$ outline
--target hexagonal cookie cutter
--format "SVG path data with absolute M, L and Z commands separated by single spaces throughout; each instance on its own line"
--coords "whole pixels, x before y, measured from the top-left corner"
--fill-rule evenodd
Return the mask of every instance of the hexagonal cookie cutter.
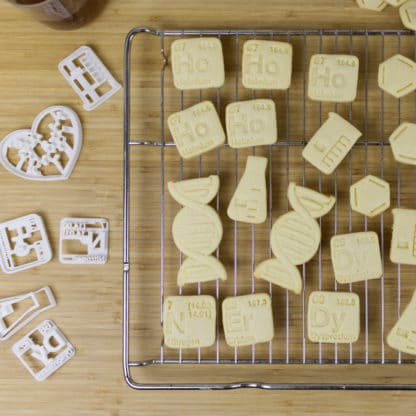
M 108 220 L 101 218 L 62 218 L 60 226 L 60 249 L 59 258 L 61 263 L 68 264 L 106 264 L 108 255 L 108 237 L 109 229 Z M 80 254 L 80 250 L 84 250 L 84 254 Z M 78 245 L 76 249 L 72 246 Z
M 56 306 L 56 301 L 51 289 L 47 286 L 46 286 L 34 291 L 8 298 L 0 299 L 0 342 L 9 338 L 29 323 L 41 313 L 55 306 Z M 30 300 L 31 305 L 22 310 L 20 309 Z M 10 322 L 11 317 L 14 317 L 14 321 Z
M 65 364 L 68 361 L 75 356 L 75 349 L 73 346 L 59 329 L 52 321 L 46 320 L 13 345 L 13 352 L 34 378 L 38 381 L 43 381 Z M 40 345 L 39 343 L 40 338 L 42 340 Z M 40 364 L 42 368 L 38 370 Z
M 15 131 L 6 136 L 0 144 L 0 161 L 7 170 L 21 178 L 40 181 L 59 180 L 64 180 L 69 178 L 76 164 L 82 145 L 82 127 L 78 116 L 70 107 L 60 106 L 53 106 L 45 109 L 39 113 L 33 121 L 31 129 L 23 129 Z M 48 130 L 47 135 L 39 133 L 47 126 Z M 51 173 L 52 167 L 55 172 Z
M 79 96 L 83 102 L 84 108 L 88 111 L 93 110 L 115 94 L 121 87 L 92 49 L 87 46 L 82 46 L 60 62 L 58 66 L 59 70 L 74 90 Z
M 4 273 L 14 273 L 49 262 L 52 258 L 52 252 L 44 224 L 42 218 L 36 214 L 30 214 L 6 222 L 0 223 L 0 265 Z

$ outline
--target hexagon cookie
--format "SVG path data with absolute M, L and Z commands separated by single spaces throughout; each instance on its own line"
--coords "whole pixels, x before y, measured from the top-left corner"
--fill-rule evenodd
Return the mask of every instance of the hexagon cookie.
M 379 87 L 388 93 L 398 98 L 400 98 L 412 92 L 416 89 L 416 63 L 403 55 L 397 54 L 383 62 L 379 65 L 378 82 Z
M 400 15 L 403 25 L 407 28 L 411 30 L 416 30 L 416 0 L 410 0 L 401 6 L 399 10 Z
M 352 210 L 367 216 L 371 218 L 378 215 L 390 207 L 390 185 L 385 181 L 372 175 L 369 175 L 350 186 L 350 202 Z
M 382 11 L 387 5 L 386 1 L 380 0 L 356 0 L 358 5 L 360 8 L 367 9 L 375 11 Z
M 386 2 L 387 3 L 391 5 L 391 6 L 398 7 L 407 2 L 409 0 L 385 0 Z
M 416 165 L 416 124 L 404 122 L 390 135 L 389 139 L 394 158 L 399 162 L 405 164 Z

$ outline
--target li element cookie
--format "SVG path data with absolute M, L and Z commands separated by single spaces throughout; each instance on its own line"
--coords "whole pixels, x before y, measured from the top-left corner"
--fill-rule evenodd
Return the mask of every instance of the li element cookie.
M 196 296 L 170 296 L 165 298 L 163 306 L 163 323 L 164 345 L 171 348 L 180 348 L 184 349 L 189 348 L 207 347 L 214 344 L 216 335 L 216 301 L 212 296 L 204 295 Z
M 332 102 L 351 102 L 355 100 L 357 92 L 359 61 L 356 56 L 348 55 L 338 55 L 318 54 L 312 56 L 310 63 L 309 74 L 308 95 L 310 99 L 319 101 Z
M 311 293 L 309 297 L 307 322 L 308 326 L 308 339 L 313 342 L 330 343 L 351 343 L 358 340 L 360 329 L 360 318 L 359 297 L 355 293 L 316 291 Z
M 173 79 L 175 87 L 181 90 L 213 88 L 217 88 L 222 86 L 225 78 L 224 63 L 221 41 L 217 38 L 207 37 L 183 39 L 176 40 L 172 43 L 171 50 Z
M 285 42 L 261 40 L 250 40 L 245 42 L 243 47 L 242 70 L 242 82 L 244 87 L 254 89 L 273 89 L 284 90 L 289 88 L 291 83 L 292 69 L 292 61 L 293 49 L 291 44 Z

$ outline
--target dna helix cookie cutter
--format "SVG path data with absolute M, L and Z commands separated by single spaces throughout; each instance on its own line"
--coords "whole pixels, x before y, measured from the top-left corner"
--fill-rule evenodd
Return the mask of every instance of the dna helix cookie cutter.
M 219 190 L 219 178 L 216 174 L 207 177 L 168 183 L 168 189 L 174 200 L 183 206 L 174 219 L 172 226 L 172 233 L 175 244 L 187 257 L 181 265 L 177 277 L 177 285 L 182 288 L 186 283 L 202 282 L 220 279 L 226 280 L 226 270 L 220 261 L 212 255 L 221 242 L 223 231 L 222 223 L 217 213 L 209 204 L 217 194 Z
M 316 219 L 326 215 L 334 206 L 336 199 L 332 196 L 327 196 L 307 188 L 299 186 L 292 182 L 288 188 L 288 198 L 290 205 L 293 209 L 279 217 L 273 225 L 270 236 L 273 258 L 261 262 L 254 270 L 254 276 L 282 287 L 298 294 L 302 291 L 302 279 L 297 266 L 308 262 L 316 253 L 319 247 L 321 239 L 321 231 Z

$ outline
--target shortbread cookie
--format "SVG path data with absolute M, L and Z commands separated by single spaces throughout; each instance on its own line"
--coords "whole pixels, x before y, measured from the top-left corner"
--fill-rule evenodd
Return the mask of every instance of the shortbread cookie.
M 413 265 L 416 265 L 416 210 L 412 209 L 392 209 L 393 219 L 393 229 L 390 253 L 390 260 L 394 263 Z
M 218 88 L 222 86 L 225 78 L 224 63 L 221 41 L 217 38 L 207 37 L 183 39 L 176 40 L 172 43 L 171 50 L 172 70 L 174 83 L 175 87 L 181 90 L 195 89 Z
M 184 159 L 188 159 L 200 155 L 221 145 L 225 142 L 225 134 L 214 105 L 209 101 L 204 101 L 182 111 L 173 114 L 168 117 L 168 126 L 179 153 Z
M 356 0 L 359 7 L 362 8 L 371 10 L 376 11 L 382 11 L 388 5 L 385 1 L 381 0 Z
M 265 173 L 268 161 L 266 157 L 248 156 L 245 170 L 229 205 L 227 210 L 227 214 L 232 220 L 248 223 L 256 224 L 263 223 L 267 217 L 267 197 Z
M 359 61 L 356 56 L 348 55 L 335 55 L 317 54 L 312 56 L 310 63 L 309 74 L 308 95 L 310 99 L 319 101 L 334 102 L 351 102 L 355 100 L 357 92 Z
M 400 163 L 412 165 L 416 165 L 416 124 L 412 123 L 405 123 L 400 124 L 400 125 L 391 135 L 389 139 L 394 158 Z
M 243 47 L 242 70 L 242 82 L 244 87 L 254 89 L 273 89 L 284 90 L 289 88 L 291 83 L 292 67 L 292 57 L 293 53 L 291 44 L 284 42 L 265 40 L 256 40 L 250 40 L 245 42 Z
M 374 232 L 360 232 L 333 236 L 331 239 L 331 258 L 335 277 L 338 283 L 350 283 L 367 280 L 380 278 L 382 274 L 382 265 L 378 235 Z
M 360 319 L 359 298 L 357 294 L 353 293 L 337 292 L 316 291 L 311 293 L 309 297 L 307 322 L 308 326 L 308 339 L 313 342 L 332 343 L 351 343 L 358 340 L 360 329 Z
M 402 22 L 405 27 L 411 30 L 415 31 L 416 29 L 416 0 L 410 0 L 405 3 L 400 7 L 399 11 Z
M 376 216 L 387 210 L 390 206 L 390 187 L 389 183 L 379 178 L 372 175 L 368 175 L 350 186 L 350 202 L 352 210 L 367 216 L 371 218 Z
M 247 101 L 235 102 L 227 105 L 226 110 L 226 125 L 228 144 L 233 148 L 240 148 L 254 146 L 273 144 L 277 141 L 277 130 L 276 111 L 274 102 L 269 99 L 256 99 Z
M 212 296 L 204 295 L 196 296 L 170 296 L 165 298 L 163 306 L 163 323 L 164 345 L 171 348 L 180 348 L 185 349 L 190 348 L 207 347 L 214 344 L 216 336 L 216 301 Z
M 402 55 L 397 54 L 383 62 L 379 65 L 378 78 L 378 84 L 380 88 L 397 98 L 400 98 L 412 92 L 416 89 L 416 63 L 412 60 Z
M 389 333 L 387 337 L 387 343 L 390 347 L 399 351 L 411 354 L 416 355 L 416 291 L 415 291 L 410 302 L 406 307 L 399 319 Z
M 397 7 L 401 6 L 402 5 L 408 1 L 409 0 L 385 0 L 385 2 L 392 6 Z
M 249 345 L 270 341 L 274 335 L 273 318 L 270 295 L 264 293 L 253 294 L 241 296 L 229 297 L 224 300 L 222 304 L 222 316 L 225 338 L 227 343 L 230 347 Z
M 329 112 L 329 118 L 322 125 L 310 140 L 303 150 L 302 155 L 306 160 L 326 175 L 333 173 L 334 171 L 351 149 L 355 143 L 361 136 L 361 132 L 351 124 L 336 113 Z

